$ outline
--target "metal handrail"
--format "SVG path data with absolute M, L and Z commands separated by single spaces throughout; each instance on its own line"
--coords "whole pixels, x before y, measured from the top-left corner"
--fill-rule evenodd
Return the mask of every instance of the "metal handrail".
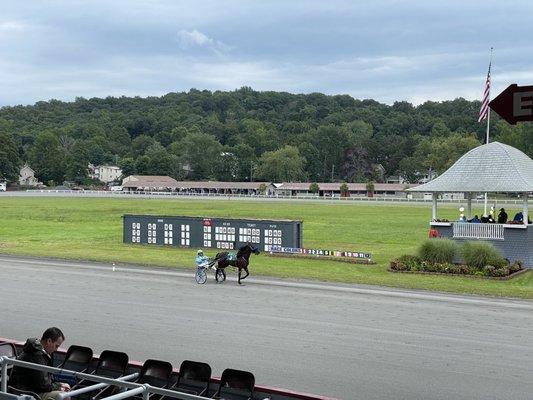
M 95 390 L 104 388 L 110 386 L 110 383 L 99 383 L 92 385 L 88 386 L 78 389 L 67 392 L 60 393 L 58 397 L 63 398 L 75 396 Z M 135 373 L 133 374 L 117 378 L 115 380 L 126 381 L 137 378 L 139 375 L 139 373 Z M 61 370 L 64 372 L 65 370 Z
M 142 393 L 145 400 L 147 400 L 150 394 L 158 394 L 182 400 L 205 400 L 205 397 L 198 396 L 166 389 L 157 388 L 147 384 L 134 383 L 123 380 L 139 373 L 130 375 L 116 379 L 108 378 L 90 374 L 53 367 L 36 364 L 3 356 L 0 357 L 1 375 L 1 386 L 0 391 L 7 394 L 7 384 L 8 380 L 7 369 L 7 365 L 12 365 L 50 373 L 56 373 L 67 372 L 77 378 L 98 382 L 107 386 L 111 385 L 128 389 L 124 392 L 101 399 L 102 400 L 119 400 L 134 396 Z M 77 391 L 65 392 L 60 393 L 60 398 L 70 397 L 80 393 Z

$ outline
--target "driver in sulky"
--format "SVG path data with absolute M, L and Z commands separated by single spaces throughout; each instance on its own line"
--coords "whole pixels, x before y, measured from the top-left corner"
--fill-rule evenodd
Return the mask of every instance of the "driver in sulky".
M 200 249 L 197 251 L 197 255 L 195 260 L 197 268 L 208 267 L 208 265 L 210 261 L 209 257 L 205 256 L 203 251 L 204 250 Z M 214 269 L 214 265 L 212 268 Z

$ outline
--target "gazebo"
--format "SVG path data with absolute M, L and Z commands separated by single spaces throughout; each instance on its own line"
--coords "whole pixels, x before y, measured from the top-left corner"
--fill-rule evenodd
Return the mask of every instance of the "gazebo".
M 528 224 L 528 195 L 533 192 L 533 160 L 516 148 L 497 142 L 493 142 L 476 147 L 465 154 L 459 160 L 440 176 L 427 183 L 407 190 L 418 192 L 431 193 L 433 202 L 431 227 L 442 237 L 446 237 L 456 240 L 483 240 L 491 242 L 501 251 L 503 256 L 512 261 L 517 260 L 523 261 L 526 266 L 533 268 L 533 225 Z M 466 223 L 462 221 L 444 222 L 438 222 L 437 215 L 437 202 L 439 193 L 452 193 L 461 192 L 465 194 L 467 205 L 467 218 L 472 218 L 472 197 L 478 193 L 515 193 L 520 194 L 523 200 L 523 223 L 504 224 L 474 223 Z

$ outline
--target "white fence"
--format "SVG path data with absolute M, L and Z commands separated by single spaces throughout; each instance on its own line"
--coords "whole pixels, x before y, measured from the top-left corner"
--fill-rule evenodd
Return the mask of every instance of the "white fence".
M 494 240 L 504 240 L 504 224 L 476 223 L 471 223 L 459 222 L 453 224 L 453 237 L 456 238 L 489 239 Z
M 259 200 L 263 201 L 288 200 L 301 200 L 331 202 L 360 202 L 379 203 L 384 202 L 407 203 L 420 203 L 431 204 L 432 200 L 421 198 L 409 198 L 390 195 L 384 195 L 370 198 L 365 196 L 339 197 L 325 197 L 306 195 L 291 196 L 285 195 L 260 195 L 205 193 L 171 192 L 141 191 L 109 191 L 87 190 L 47 190 L 33 189 L 35 190 L 2 192 L 1 196 L 61 196 L 66 197 L 70 196 L 81 197 L 123 197 L 144 198 L 148 197 L 153 198 L 208 198 L 224 200 L 241 199 Z M 522 205 L 524 200 L 508 199 L 490 199 L 490 205 Z M 439 203 L 460 204 L 465 204 L 467 200 L 451 199 L 439 199 Z M 485 200 L 472 199 L 472 204 L 482 205 Z

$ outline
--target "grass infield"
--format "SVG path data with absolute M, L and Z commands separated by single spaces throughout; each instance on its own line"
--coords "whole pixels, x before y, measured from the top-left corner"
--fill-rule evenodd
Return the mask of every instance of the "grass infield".
M 387 271 L 389 259 L 408 253 L 415 253 L 419 243 L 427 237 L 431 212 L 431 205 L 395 204 L 290 202 L 265 201 L 176 199 L 128 199 L 21 197 L 0 197 L 0 253 L 7 254 L 106 262 L 131 263 L 176 268 L 194 268 L 195 249 L 185 249 L 146 245 L 122 244 L 122 214 L 176 215 L 210 217 L 282 219 L 303 220 L 303 245 L 308 248 L 371 252 L 376 265 L 339 263 L 335 261 L 270 257 L 264 255 L 252 256 L 250 271 L 252 275 L 310 279 L 462 293 L 526 298 L 533 299 L 533 270 L 508 281 L 497 281 L 465 277 L 431 276 L 412 274 L 395 274 Z M 457 206 L 441 205 L 439 209 L 439 218 L 455 219 L 458 215 Z M 213 256 L 217 250 L 206 249 L 207 255 Z M 475 213 L 481 214 L 483 210 L 475 209 Z M 510 216 L 516 210 L 508 210 Z

